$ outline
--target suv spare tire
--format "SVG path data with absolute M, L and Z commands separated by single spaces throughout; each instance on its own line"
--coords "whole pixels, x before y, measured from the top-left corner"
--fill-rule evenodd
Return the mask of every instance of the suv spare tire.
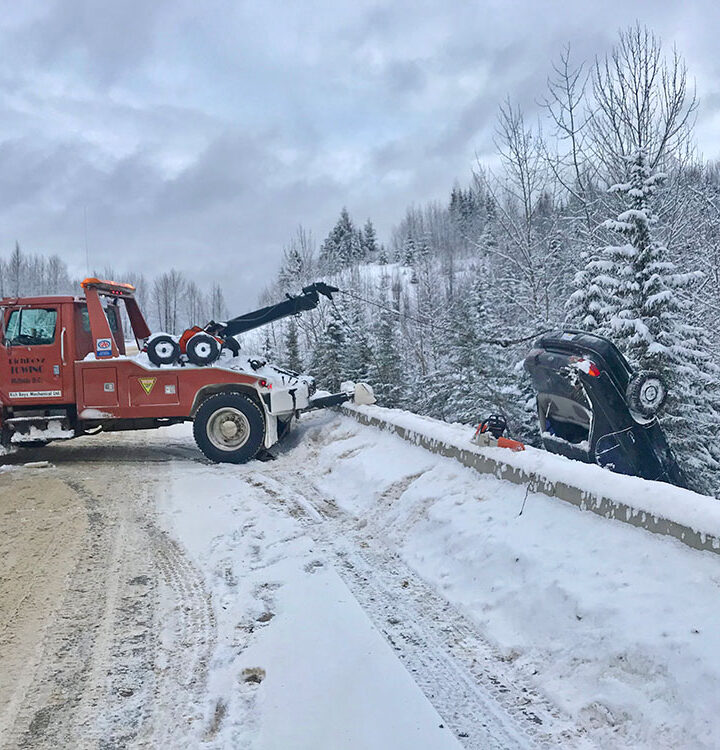
M 667 394 L 667 387 L 663 378 L 658 372 L 650 370 L 641 370 L 632 376 L 626 390 L 626 398 L 630 410 L 643 417 L 654 417 L 661 409 L 666 402 Z

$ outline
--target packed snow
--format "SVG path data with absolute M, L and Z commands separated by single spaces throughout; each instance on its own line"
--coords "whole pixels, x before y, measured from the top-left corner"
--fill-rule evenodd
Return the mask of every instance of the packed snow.
M 397 409 L 390 409 L 374 406 L 345 407 L 407 429 L 453 446 L 485 455 L 500 463 L 519 469 L 527 474 L 540 477 L 551 483 L 562 482 L 593 495 L 597 495 L 625 504 L 654 516 L 674 521 L 701 533 L 720 537 L 720 503 L 717 499 L 667 484 L 614 473 L 608 469 L 592 464 L 586 464 L 528 446 L 521 452 L 513 452 L 503 448 L 479 447 L 469 443 L 474 430 L 467 425 L 450 424 Z
M 581 727 L 591 745 L 616 748 L 713 748 L 720 728 L 714 697 L 720 692 L 720 631 L 717 627 L 720 562 L 715 554 L 692 551 L 676 541 L 598 517 L 517 486 L 478 473 L 375 428 L 327 412 L 304 417 L 288 447 L 282 448 L 277 462 L 236 467 L 177 463 L 162 506 L 166 527 L 189 549 L 212 591 L 219 635 L 211 667 L 209 715 L 225 716 L 213 741 L 217 747 L 289 748 L 456 747 L 433 708 L 404 671 L 335 572 L 337 564 L 297 521 L 300 513 L 322 527 L 321 502 L 333 502 L 369 544 L 385 546 L 462 612 L 495 644 L 510 668 Z M 280 506 L 270 501 L 274 493 L 296 496 L 281 480 L 295 476 L 317 491 Z M 177 440 L 191 440 L 187 425 L 168 428 Z M 529 460 L 532 469 L 539 459 L 530 451 L 508 457 Z M 614 476 L 603 471 L 601 488 L 612 489 Z M 594 468 L 578 464 L 577 471 L 593 481 Z M 271 470 L 279 480 L 274 485 L 266 476 Z
M 448 750 L 461 748 L 429 701 L 397 659 L 332 566 L 328 564 L 294 516 L 265 505 L 264 493 L 254 485 L 255 464 L 244 467 L 177 464 L 163 505 L 167 527 L 179 538 L 202 568 L 213 596 L 218 635 L 209 684 L 210 714 L 224 718 L 209 746 L 283 750 L 362 750 L 373 747 L 391 747 L 397 750 Z M 177 434 L 187 434 L 187 426 L 169 428 Z

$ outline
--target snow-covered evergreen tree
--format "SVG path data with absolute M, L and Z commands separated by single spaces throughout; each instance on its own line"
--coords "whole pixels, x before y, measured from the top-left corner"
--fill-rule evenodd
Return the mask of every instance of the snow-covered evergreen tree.
M 346 336 L 343 323 L 334 305 L 330 312 L 330 318 L 325 329 L 321 335 L 315 349 L 312 365 L 312 373 L 321 387 L 334 392 L 338 391 L 345 378 L 343 371 L 343 362 Z
M 603 248 L 601 256 L 587 265 L 588 282 L 584 305 L 591 315 L 595 313 L 586 300 L 602 300 L 600 330 L 609 334 L 635 368 L 655 370 L 663 376 L 669 388 L 668 402 L 661 420 L 673 447 L 694 486 L 703 490 L 720 489 L 720 447 L 716 444 L 720 431 L 720 370 L 711 358 L 708 332 L 697 319 L 686 294 L 698 280 L 698 274 L 690 272 L 681 273 L 668 258 L 667 248 L 652 235 L 657 220 L 652 210 L 653 197 L 666 176 L 650 169 L 645 151 L 639 149 L 628 160 L 629 179 L 610 188 L 625 202 L 625 208 L 616 219 L 605 222 L 605 227 L 619 236 L 623 242 Z
M 606 332 L 607 317 L 610 311 L 603 286 L 606 266 L 605 261 L 594 258 L 575 274 L 573 281 L 575 290 L 568 299 L 566 306 L 567 311 L 566 322 L 570 325 L 579 329 L 597 333 Z
M 262 355 L 265 360 L 271 362 L 276 359 L 276 350 L 271 332 L 271 326 L 266 326 L 263 331 L 262 348 Z
M 299 345 L 297 325 L 294 319 L 291 318 L 287 326 L 285 337 L 285 349 L 286 353 L 285 360 L 285 364 L 288 369 L 295 372 L 303 372 L 303 365 Z
M 408 232 L 403 244 L 401 259 L 402 264 L 408 266 L 412 266 L 415 260 L 416 250 L 415 242 L 413 236 Z
M 367 321 L 364 316 L 362 308 L 358 302 L 353 302 L 347 317 L 346 334 L 342 360 L 344 378 L 356 382 L 368 382 L 373 357 L 373 353 L 370 346 Z
M 486 303 L 488 296 L 487 279 L 483 273 L 473 268 L 473 281 L 467 295 L 453 305 L 451 318 L 454 322 L 455 334 L 448 343 L 448 366 L 452 375 L 447 382 L 448 398 L 446 404 L 446 419 L 469 423 L 475 422 L 488 415 L 480 412 L 498 411 L 501 407 L 494 395 L 493 381 L 496 372 L 495 349 L 487 343 L 491 329 Z
M 366 222 L 362 231 L 361 240 L 363 251 L 363 257 L 371 262 L 375 260 L 378 252 L 378 246 L 375 228 L 371 220 L 369 218 Z
M 379 313 L 374 326 L 374 356 L 370 370 L 370 381 L 375 390 L 378 403 L 387 407 L 398 407 L 402 401 L 404 378 L 397 329 L 397 318 L 393 313 L 383 309 Z
M 346 208 L 343 208 L 338 220 L 321 247 L 320 252 L 320 263 L 325 270 L 330 272 L 337 271 L 363 258 L 364 250 L 360 235 L 355 228 Z

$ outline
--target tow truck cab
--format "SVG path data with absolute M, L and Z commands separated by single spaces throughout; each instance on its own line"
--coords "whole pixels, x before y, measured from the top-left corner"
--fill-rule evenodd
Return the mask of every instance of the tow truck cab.
M 50 296 L 7 298 L 0 300 L 0 420 L 5 438 L 15 436 L 31 439 L 43 433 L 49 438 L 74 437 L 77 422 L 78 408 L 84 397 L 83 374 L 78 365 L 100 348 L 110 356 L 124 356 L 126 352 L 118 300 L 124 297 L 137 321 L 142 317 L 133 296 L 134 289 L 130 285 L 108 283 L 92 285 L 92 280 L 86 280 L 86 297 Z M 149 334 L 149 330 L 140 328 L 139 333 Z

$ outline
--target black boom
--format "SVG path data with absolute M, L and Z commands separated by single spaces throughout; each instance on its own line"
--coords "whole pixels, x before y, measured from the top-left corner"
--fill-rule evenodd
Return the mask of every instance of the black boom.
M 290 316 L 297 315 L 304 311 L 315 309 L 319 303 L 319 295 L 323 295 L 332 301 L 332 294 L 340 289 L 322 282 L 316 282 L 302 289 L 302 294 L 295 296 L 288 295 L 286 300 L 231 319 L 224 323 L 210 322 L 205 329 L 208 333 L 225 338 L 234 336 Z

